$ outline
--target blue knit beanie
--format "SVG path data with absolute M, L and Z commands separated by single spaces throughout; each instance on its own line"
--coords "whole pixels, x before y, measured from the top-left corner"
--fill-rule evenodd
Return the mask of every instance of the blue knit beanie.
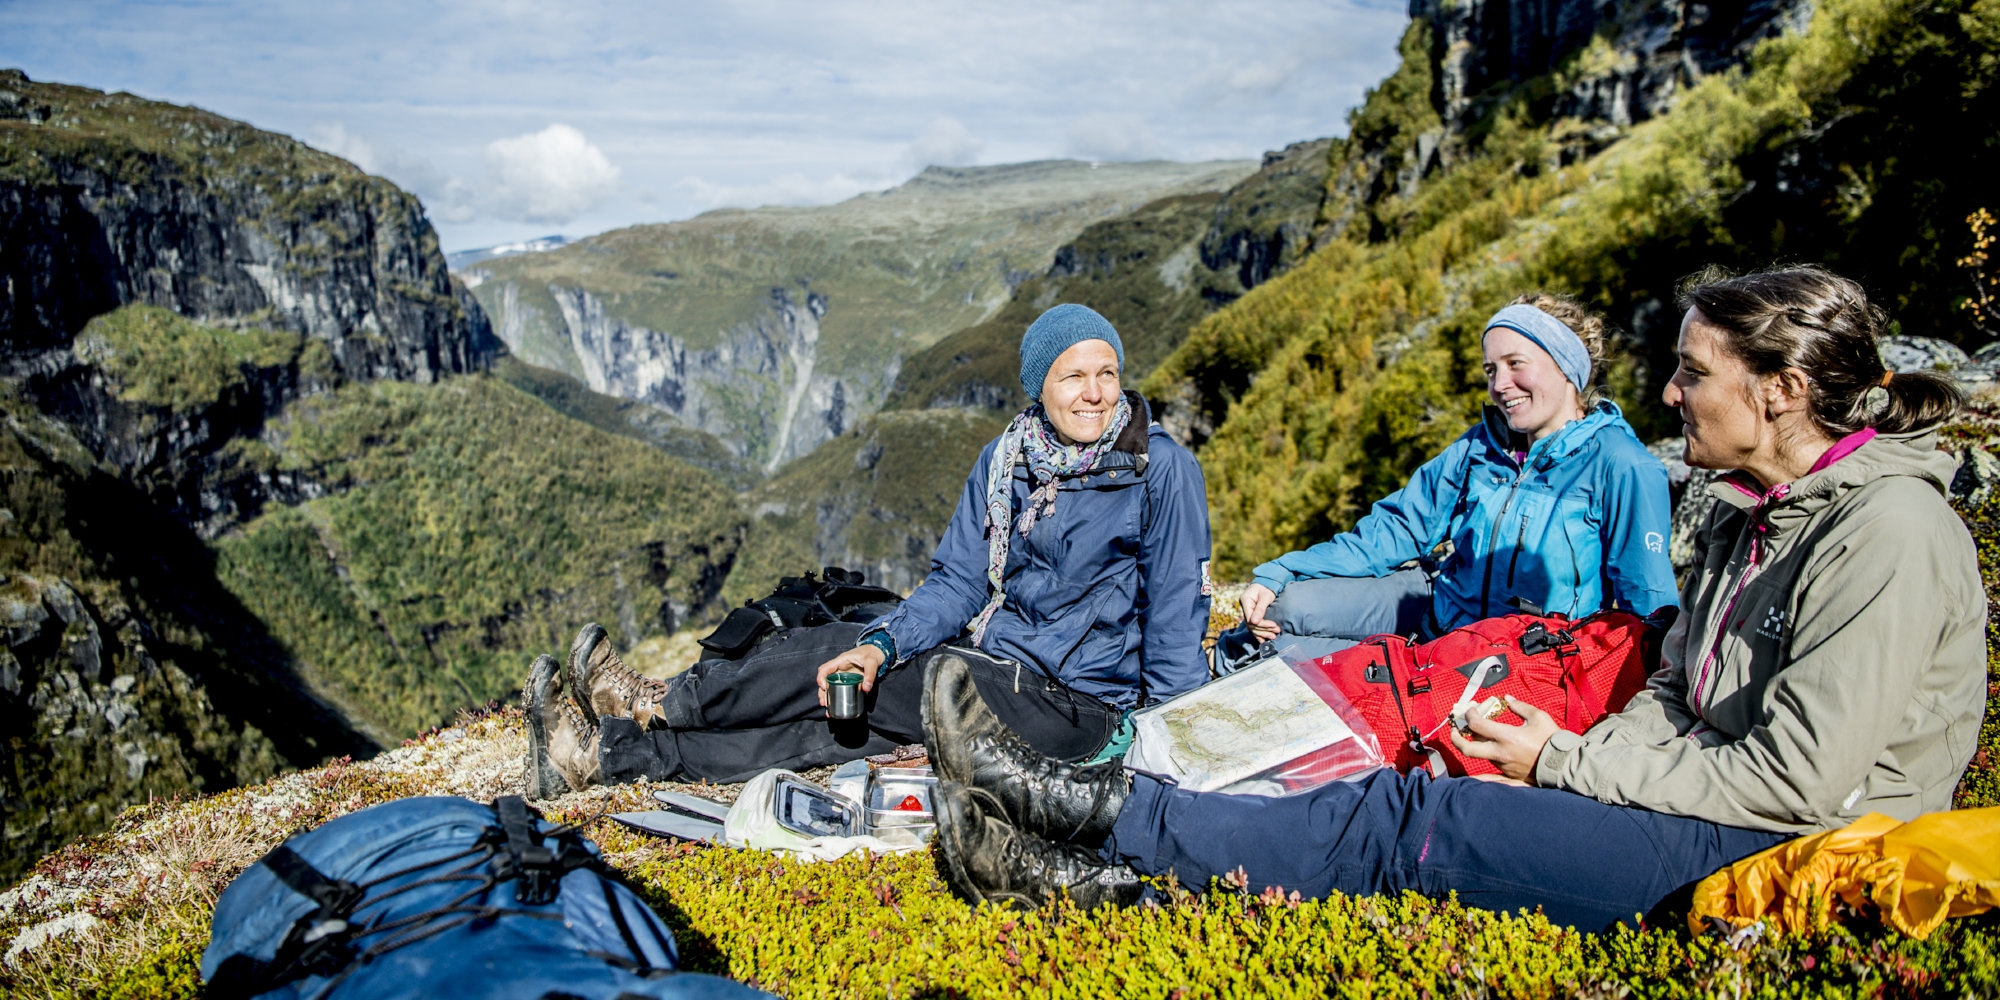
M 1090 308 L 1075 304 L 1062 304 L 1047 310 L 1025 331 L 1020 348 L 1021 363 L 1020 378 L 1023 389 L 1030 400 L 1039 401 L 1043 384 L 1049 370 L 1061 354 L 1075 344 L 1092 339 L 1107 341 L 1116 353 L 1121 372 L 1125 362 L 1122 343 L 1117 332 L 1105 318 Z

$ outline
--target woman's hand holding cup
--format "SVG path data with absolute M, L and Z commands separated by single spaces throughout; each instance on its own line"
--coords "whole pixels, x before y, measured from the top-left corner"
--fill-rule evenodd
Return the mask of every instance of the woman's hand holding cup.
M 817 672 L 817 687 L 819 703 L 824 708 L 828 703 L 828 676 L 837 672 L 851 672 L 861 674 L 863 678 L 860 687 L 863 692 L 872 691 L 878 674 L 886 658 L 882 650 L 873 644 L 865 644 L 849 650 L 820 665 Z

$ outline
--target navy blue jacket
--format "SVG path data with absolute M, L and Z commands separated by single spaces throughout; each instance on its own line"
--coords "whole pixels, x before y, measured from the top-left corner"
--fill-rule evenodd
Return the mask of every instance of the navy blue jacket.
M 1029 535 L 1012 539 L 1003 578 L 1006 600 L 993 616 L 981 648 L 990 654 L 1018 662 L 1123 710 L 1192 690 L 1209 677 L 1200 646 L 1208 623 L 1210 542 L 1204 477 L 1194 457 L 1151 421 L 1144 399 L 1128 391 L 1134 409 L 1132 421 L 1093 471 L 1061 481 L 1054 516 L 1038 520 Z M 987 472 L 998 438 L 983 449 L 933 558 L 931 573 L 905 603 L 874 627 L 887 628 L 903 661 L 958 637 L 988 600 L 986 521 Z M 1012 501 L 1017 519 L 1033 486 L 1024 463 L 1013 470 Z
M 1679 601 L 1668 551 L 1671 510 L 1665 466 L 1646 450 L 1614 404 L 1604 401 L 1592 412 L 1531 446 L 1522 461 L 1508 448 L 1509 432 L 1497 410 L 1488 407 L 1484 420 L 1415 472 L 1407 486 L 1379 501 L 1351 532 L 1256 567 L 1254 579 L 1279 593 L 1293 579 L 1383 576 L 1450 539 L 1454 548 L 1434 583 L 1433 623 L 1437 632 L 1515 610 L 1508 602 L 1517 595 L 1548 611 L 1578 617 L 1613 606 L 1643 615 Z

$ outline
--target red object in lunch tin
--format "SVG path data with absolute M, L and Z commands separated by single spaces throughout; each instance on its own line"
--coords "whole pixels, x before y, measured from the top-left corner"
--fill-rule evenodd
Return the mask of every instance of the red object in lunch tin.
M 915 795 L 906 795 L 904 799 L 895 807 L 895 811 L 923 811 L 923 804 Z

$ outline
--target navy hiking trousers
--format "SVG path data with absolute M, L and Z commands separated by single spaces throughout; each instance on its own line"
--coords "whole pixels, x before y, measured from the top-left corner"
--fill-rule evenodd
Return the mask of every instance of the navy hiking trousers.
M 1789 839 L 1786 835 L 1736 828 L 1633 808 L 1611 806 L 1568 791 L 1512 786 L 1463 778 L 1432 779 L 1420 770 L 1405 777 L 1385 768 L 1358 780 L 1282 797 L 1193 793 L 1139 772 L 1101 857 L 1151 876 L 1172 873 L 1190 889 L 1242 867 L 1254 894 L 1272 886 L 1316 899 L 1334 892 L 1365 896 L 1411 890 L 1439 898 L 1455 891 L 1463 905 L 1502 912 L 1541 907 L 1552 923 L 1592 932 L 1642 916 L 1664 899 L 1726 865 Z

